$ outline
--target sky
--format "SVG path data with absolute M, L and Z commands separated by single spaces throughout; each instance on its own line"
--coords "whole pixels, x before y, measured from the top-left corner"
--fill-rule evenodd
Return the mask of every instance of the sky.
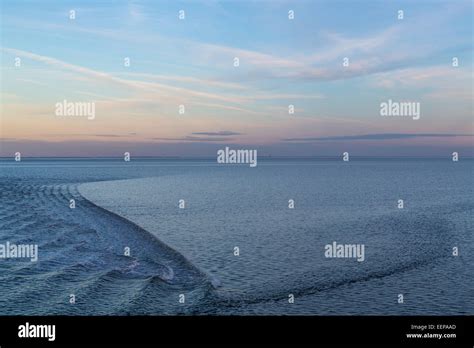
M 473 2 L 469 0 L 433 1 L 361 1 L 355 0 L 317 1 L 214 1 L 24 1 L 2 0 L 1 4 L 0 83 L 1 101 L 0 156 L 11 156 L 18 151 L 24 156 L 122 156 L 125 150 L 137 156 L 214 156 L 223 147 L 257 149 L 260 155 L 285 156 L 336 156 L 346 151 L 357 156 L 450 156 L 453 151 L 473 157 Z M 389 101 L 419 103 L 421 117 L 381 117 L 381 104 Z M 94 104 L 94 116 L 57 114 L 57 102 Z

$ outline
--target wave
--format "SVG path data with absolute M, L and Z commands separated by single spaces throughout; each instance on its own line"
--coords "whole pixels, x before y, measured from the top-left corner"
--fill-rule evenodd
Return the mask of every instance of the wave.
M 375 260 L 370 267 L 339 269 L 340 273 L 335 272 L 332 264 L 312 272 L 301 273 L 297 270 L 286 279 L 280 274 L 263 290 L 258 288 L 254 293 L 226 287 L 219 278 L 196 266 L 180 253 L 160 240 L 153 234 L 128 219 L 95 204 L 81 195 L 77 184 L 37 185 L 16 181 L 0 185 L 2 196 L 0 207 L 0 231 L 12 241 L 31 241 L 40 244 L 40 260 L 37 264 L 27 263 L 0 263 L 0 284 L 5 291 L 0 299 L 0 306 L 5 314 L 65 314 L 69 315 L 126 314 L 217 314 L 237 308 L 245 312 L 249 305 L 285 301 L 290 291 L 297 297 L 317 295 L 344 287 L 391 277 L 427 267 L 448 257 L 446 247 L 452 239 L 456 228 L 449 217 L 455 214 L 464 214 L 473 210 L 472 202 L 434 206 L 412 213 L 375 216 L 365 219 L 344 222 L 363 230 L 368 237 L 383 232 L 388 245 L 396 247 L 392 250 L 381 244 L 379 253 L 368 256 Z M 177 295 L 186 292 L 190 302 L 187 306 L 178 306 Z M 68 305 L 68 296 L 72 293 L 78 296 L 75 306 Z M 76 209 L 69 209 L 69 199 L 76 199 Z M 124 247 L 130 248 L 131 256 L 124 256 Z M 25 310 L 26 301 L 36 306 Z M 403 238 L 394 243 L 392 238 Z
M 208 288 L 210 281 L 205 274 L 193 265 L 181 255 L 135 224 L 86 200 L 77 190 L 77 184 L 39 185 L 15 181 L 0 186 L 2 197 L 0 208 L 2 239 L 8 238 L 12 242 L 31 242 L 39 245 L 39 259 L 38 263 L 10 262 L 1 264 L 2 273 L 0 284 L 5 291 L 0 299 L 3 314 L 109 314 L 126 311 L 128 306 L 122 300 L 134 298 L 134 308 L 147 307 L 141 299 L 141 293 L 153 284 L 157 305 L 153 306 L 153 311 L 145 314 L 159 314 L 159 308 L 172 312 L 174 304 L 160 301 L 159 297 L 169 290 L 163 284 L 179 289 L 194 290 L 198 288 Z M 44 300 L 36 310 L 25 310 L 23 303 L 26 299 L 35 302 L 34 298 Z M 68 306 L 67 298 L 72 291 L 80 300 L 73 306 Z M 69 208 L 69 199 L 76 200 L 76 209 Z M 130 248 L 131 256 L 124 256 L 124 247 Z M 17 214 L 7 214 L 14 210 Z M 108 302 L 101 299 L 107 298 Z
M 466 202 L 460 202 L 453 206 L 446 206 L 432 207 L 427 210 L 402 216 L 395 214 L 387 214 L 375 217 L 364 222 L 362 227 L 369 235 L 382 226 L 386 227 L 384 233 L 402 238 L 396 250 L 382 250 L 377 254 L 369 256 L 373 259 L 370 268 L 358 267 L 343 269 L 335 269 L 333 264 L 326 267 L 321 267 L 315 272 L 302 274 L 297 272 L 285 282 L 284 287 L 280 286 L 280 279 L 266 288 L 263 297 L 261 292 L 252 293 L 240 291 L 239 289 L 219 289 L 217 295 L 213 299 L 218 307 L 237 308 L 248 305 L 273 302 L 287 301 L 289 292 L 296 297 L 302 297 L 315 295 L 360 283 L 373 281 L 400 275 L 407 272 L 416 271 L 443 261 L 449 262 L 452 258 L 449 247 L 449 241 L 453 239 L 455 227 L 447 217 L 454 213 L 469 213 L 474 209 L 474 205 Z M 352 226 L 362 225 L 359 223 L 353 222 Z M 399 233 L 394 233 L 395 229 Z

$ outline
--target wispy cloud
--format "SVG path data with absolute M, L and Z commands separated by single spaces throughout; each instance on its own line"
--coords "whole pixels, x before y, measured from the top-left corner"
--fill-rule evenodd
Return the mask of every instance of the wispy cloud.
M 246 86 L 242 84 L 223 81 L 218 80 L 214 79 L 203 78 L 188 76 L 164 75 L 145 73 L 135 73 L 118 73 L 119 76 L 127 76 L 139 78 L 144 78 L 149 79 L 153 81 L 168 81 L 182 83 L 186 83 L 198 85 L 202 85 L 215 87 L 219 87 L 231 89 L 237 89 L 241 90 L 247 88 Z
M 372 86 L 394 92 L 403 88 L 405 89 L 410 88 L 424 91 L 422 95 L 428 98 L 435 99 L 440 99 L 453 101 L 466 100 L 472 101 L 473 97 L 472 90 L 472 83 L 473 73 L 469 62 L 462 62 L 460 67 L 453 67 L 449 63 L 442 65 L 401 69 L 396 71 L 384 72 L 376 74 L 372 77 L 371 82 Z
M 293 5 L 299 8 L 296 19 L 290 23 L 286 17 L 288 3 L 269 4 L 259 1 L 247 1 L 240 4 L 199 2 L 199 6 L 186 6 L 187 19 L 181 22 L 177 17 L 178 6 L 161 7 L 145 2 L 131 0 L 117 4 L 105 2 L 76 4 L 77 18 L 72 22 L 68 17 L 69 5 L 48 2 L 25 7 L 6 3 L 2 15 L 4 38 L 1 96 L 2 132 L 12 138 L 93 143 L 149 143 L 152 152 L 161 145 L 173 150 L 183 144 L 187 149 L 219 146 L 219 142 L 277 146 L 279 151 L 297 152 L 304 148 L 309 151 L 351 146 L 382 152 L 380 147 L 422 145 L 467 145 L 470 141 L 472 105 L 472 0 L 427 4 L 416 2 L 405 3 L 406 17 L 402 22 L 396 19 L 397 4 L 366 7 L 371 1 L 354 2 L 346 0 L 346 11 L 340 11 L 325 2 L 304 2 Z M 378 101 L 390 99 L 422 101 L 424 118 L 417 124 L 377 117 Z M 54 104 L 62 100 L 96 102 L 97 117 L 93 123 L 81 118 L 56 117 Z M 460 58 L 460 67 L 451 67 L 451 58 L 455 55 Z M 132 66 L 122 66 L 123 56 L 130 56 Z M 22 67 L 13 66 L 14 57 L 22 57 Z M 343 57 L 349 57 L 349 67 L 342 66 Z M 289 114 L 289 104 L 295 105 L 295 114 Z M 241 66 L 235 67 L 232 60 L 239 58 Z M 181 103 L 185 106 L 185 114 L 179 112 Z M 133 138 L 129 131 L 140 134 Z
M 231 137 L 241 135 L 243 134 L 238 132 L 232 131 L 218 131 L 214 132 L 194 132 L 189 135 L 181 137 L 155 137 L 151 140 L 156 140 L 168 142 L 211 142 L 234 141 L 235 139 Z
M 207 67 L 211 64 L 222 69 L 230 67 L 233 58 L 238 57 L 242 63 L 240 69 L 250 72 L 245 75 L 250 79 L 255 77 L 312 80 L 332 80 L 345 79 L 387 71 L 397 70 L 443 50 L 453 43 L 433 40 L 424 40 L 416 50 L 405 39 L 414 32 L 419 32 L 421 19 L 423 19 L 423 31 L 418 36 L 429 38 L 427 33 L 465 11 L 465 6 L 451 6 L 448 11 L 443 5 L 436 10 L 423 14 L 423 18 L 410 18 L 398 23 L 395 19 L 393 25 L 369 34 L 354 36 L 332 31 L 321 31 L 320 35 L 325 44 L 311 53 L 283 56 L 270 52 L 264 52 L 177 37 L 164 36 L 159 33 L 136 35 L 127 30 L 111 28 L 100 28 L 62 25 L 55 23 L 35 23 L 38 29 L 48 27 L 52 30 L 70 31 L 134 43 L 138 42 L 156 45 L 171 51 L 182 57 L 192 57 L 193 65 Z M 134 19 L 145 17 L 145 11 L 140 4 L 132 2 L 128 5 L 129 16 Z M 190 77 L 166 76 L 157 74 L 149 77 L 158 80 L 173 80 L 193 83 L 197 81 Z M 241 84 L 203 79 L 207 84 L 227 88 L 242 88 Z M 349 67 L 342 68 L 342 57 L 349 57 L 351 61 Z M 142 73 L 129 73 L 137 76 Z
M 382 133 L 380 134 L 349 135 L 340 136 L 320 137 L 290 138 L 284 139 L 282 141 L 291 142 L 308 142 L 331 141 L 343 141 L 366 140 L 387 140 L 400 139 L 421 138 L 444 137 L 442 138 L 461 137 L 473 137 L 473 134 L 461 134 L 439 133 L 415 133 L 417 134 L 409 133 Z
M 252 114 L 261 112 L 249 109 L 241 105 L 248 105 L 249 101 L 279 99 L 319 99 L 324 97 L 319 94 L 306 95 L 304 94 L 284 94 L 254 93 L 247 95 L 235 95 L 218 92 L 206 92 L 162 83 L 139 80 L 133 80 L 121 78 L 108 73 L 73 64 L 68 63 L 58 59 L 13 48 L 1 47 L 4 52 L 34 60 L 51 66 L 57 69 L 61 69 L 71 71 L 77 74 L 79 79 L 85 76 L 94 80 L 98 80 L 121 86 L 136 91 L 140 91 L 146 95 L 141 94 L 140 97 L 122 98 L 121 101 L 157 101 L 157 94 L 168 102 L 194 104 L 214 108 L 239 111 Z M 168 80 L 175 80 L 191 82 L 195 83 L 200 81 L 198 78 L 180 78 L 172 75 Z M 139 74 L 134 76 L 142 76 L 155 78 L 157 75 Z M 221 82 L 211 82 L 216 86 L 221 86 Z M 200 80 L 205 85 L 208 81 L 206 80 Z M 114 101 L 120 101 L 116 97 Z
M 137 135 L 137 133 L 116 134 L 108 133 L 89 134 L 87 133 L 69 133 L 53 134 L 49 133 L 47 134 L 43 134 L 43 135 L 48 137 L 49 138 L 71 138 L 69 137 L 76 138 L 113 138 L 122 139 L 129 138 L 133 137 Z
M 218 132 L 194 132 L 191 134 L 195 135 L 214 136 L 226 136 L 241 135 L 242 133 L 230 131 L 220 131 Z
M 213 136 L 207 137 L 185 136 L 186 137 L 168 138 L 164 138 L 156 137 L 151 139 L 154 140 L 166 141 L 179 142 L 213 142 L 230 141 L 235 140 L 226 136 L 222 137 Z
M 450 67 L 449 62 L 445 65 L 427 66 L 412 68 L 406 68 L 395 71 L 379 73 L 374 76 L 374 86 L 391 89 L 396 89 L 402 87 L 425 87 L 432 86 L 434 82 L 446 82 L 450 81 L 461 82 L 466 82 L 472 79 L 472 71 L 468 71 L 460 67 Z

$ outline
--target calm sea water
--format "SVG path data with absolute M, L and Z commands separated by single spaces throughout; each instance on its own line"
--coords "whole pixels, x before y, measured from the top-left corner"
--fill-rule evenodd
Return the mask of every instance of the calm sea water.
M 315 314 L 474 314 L 473 169 L 474 161 L 466 160 L 455 163 L 448 160 L 352 160 L 348 163 L 332 160 L 277 160 L 259 161 L 258 167 L 218 165 L 213 161 L 133 160 L 129 163 L 113 159 L 53 160 L 26 160 L 19 163 L 5 160 L 0 162 L 0 243 L 39 244 L 39 262 L 17 259 L 0 259 L 0 314 L 69 314 L 73 315 L 118 314 Z M 365 245 L 365 261 L 359 262 L 353 258 L 325 258 L 325 246 L 333 242 Z M 69 199 L 76 199 L 76 209 L 69 209 Z M 404 199 L 404 210 L 397 207 L 398 199 Z M 76 304 L 69 304 L 70 294 L 76 295 Z M 180 199 L 186 201 L 184 210 L 177 207 Z M 404 296 L 404 304 L 396 302 L 400 293 Z M 452 256 L 453 247 L 459 248 L 459 256 Z M 294 200 L 294 209 L 287 208 L 289 199 Z M 130 256 L 124 256 L 124 247 L 130 248 Z M 180 293 L 185 295 L 185 303 L 179 303 Z M 294 304 L 288 301 L 290 294 L 294 295 Z

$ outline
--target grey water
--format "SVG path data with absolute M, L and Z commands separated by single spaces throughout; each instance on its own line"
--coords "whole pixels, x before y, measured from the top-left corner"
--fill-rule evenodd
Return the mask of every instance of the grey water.
M 46 315 L 55 314 L 78 315 L 258 314 L 283 315 L 417 315 L 428 314 L 451 315 L 474 313 L 473 160 L 455 162 L 445 159 L 352 159 L 349 163 L 328 159 L 288 159 L 260 160 L 256 168 L 240 165 L 219 165 L 213 160 L 134 159 L 127 163 L 117 159 L 25 159 L 19 162 L 4 158 L 0 163 L 0 243 L 39 244 L 38 262 L 21 259 L 0 259 L 0 315 Z M 365 256 L 362 263 L 353 258 L 327 258 L 324 247 L 332 242 L 365 245 Z M 69 303 L 71 293 L 76 296 L 76 304 Z M 186 207 L 180 210 L 178 201 L 185 200 Z M 70 199 L 75 199 L 76 208 L 70 209 Z M 405 201 L 403 209 L 398 208 L 398 199 Z M 130 256 L 124 255 L 124 247 L 130 248 Z M 289 209 L 289 200 L 294 200 L 294 209 Z M 185 295 L 185 303 L 180 303 L 180 295 Z M 397 301 L 402 293 L 403 303 Z

